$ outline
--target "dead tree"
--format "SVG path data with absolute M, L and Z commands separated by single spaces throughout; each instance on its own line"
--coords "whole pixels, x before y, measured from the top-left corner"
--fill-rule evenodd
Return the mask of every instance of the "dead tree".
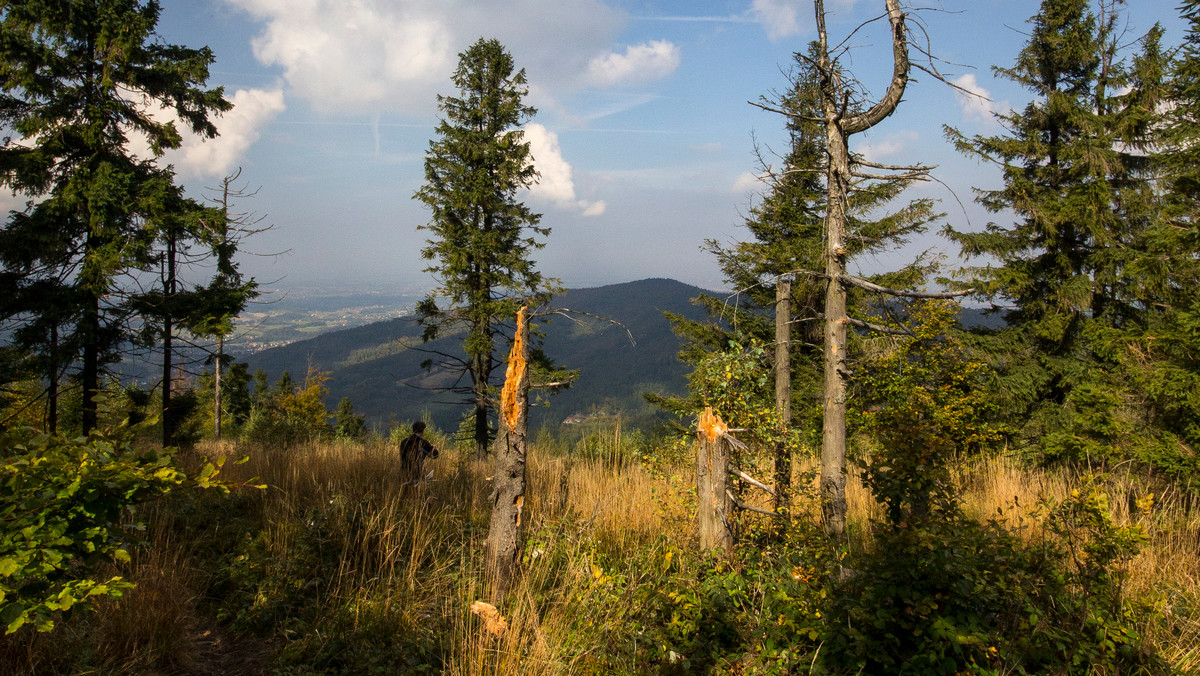
M 713 411 L 709 406 L 699 415 L 696 451 L 697 516 L 701 548 L 707 551 L 731 549 L 735 540 L 733 524 L 735 509 L 775 517 L 783 516 L 777 511 L 766 510 L 737 500 L 730 489 L 729 478 L 734 478 L 771 495 L 778 505 L 778 492 L 734 466 L 731 459 L 732 450 L 748 451 L 747 446 L 731 435 L 728 426 Z
M 525 522 L 527 426 L 529 379 L 529 335 L 527 307 L 522 307 L 518 312 L 516 329 L 508 359 L 505 381 L 501 395 L 501 418 L 505 431 L 503 448 L 497 448 L 493 478 L 492 509 L 487 545 L 487 568 L 489 578 L 492 582 L 492 599 L 498 603 L 505 595 L 519 570 Z
M 791 421 L 791 366 L 790 361 L 791 279 L 783 275 L 776 282 L 775 322 L 775 400 L 778 430 L 774 450 L 775 512 L 788 519 L 791 476 L 791 450 L 784 437 Z
M 816 59 L 823 124 L 826 131 L 827 187 L 826 283 L 824 337 L 824 407 L 820 482 L 822 513 L 826 532 L 837 537 L 844 536 L 846 515 L 846 415 L 848 370 L 847 365 L 847 334 L 850 321 L 847 311 L 846 231 L 849 194 L 860 177 L 849 151 L 849 138 L 877 126 L 896 109 L 908 84 L 910 67 L 905 17 L 898 0 L 884 0 L 891 31 L 893 71 L 887 91 L 877 103 L 865 111 L 854 113 L 849 112 L 850 87 L 830 50 L 827 33 L 824 0 L 814 0 L 818 34 Z M 920 167 L 895 168 L 917 179 L 928 170 Z
M 730 498 L 727 486 L 727 478 L 729 467 L 729 446 L 725 439 L 727 427 L 712 411 L 711 406 L 700 415 L 697 437 L 697 461 L 696 478 L 700 547 L 706 551 L 731 549 L 733 542 L 733 537 L 730 519 Z
M 844 48 L 840 45 L 831 47 L 826 26 L 825 0 L 813 0 L 819 37 L 810 56 L 797 55 L 808 61 L 818 81 L 818 109 L 815 115 L 805 115 L 761 104 L 754 104 L 768 110 L 819 124 L 825 130 L 825 170 L 826 194 L 824 271 L 798 270 L 791 274 L 807 274 L 825 280 L 823 360 L 823 390 L 824 404 L 820 479 L 822 514 L 826 533 L 839 538 L 845 534 L 846 434 L 847 383 L 850 373 L 847 361 L 849 325 L 868 330 L 896 331 L 849 316 L 848 293 L 850 286 L 894 297 L 943 297 L 960 296 L 966 293 L 924 293 L 887 288 L 853 276 L 847 273 L 847 260 L 857 234 L 848 232 L 853 194 L 866 193 L 881 182 L 900 184 L 928 179 L 932 166 L 901 166 L 872 163 L 850 153 L 850 137 L 872 129 L 892 114 L 903 98 L 911 68 L 906 18 L 898 0 L 884 0 L 890 33 L 894 69 L 885 94 L 871 106 L 863 105 L 855 82 L 849 79 L 838 60 Z M 942 80 L 937 71 L 927 71 Z M 786 338 L 777 334 L 777 344 Z M 777 482 L 780 467 L 777 453 Z M 776 500 L 787 500 L 780 494 Z

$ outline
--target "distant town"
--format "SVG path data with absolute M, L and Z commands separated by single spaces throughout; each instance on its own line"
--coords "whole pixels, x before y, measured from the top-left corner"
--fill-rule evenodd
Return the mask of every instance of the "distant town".
M 408 316 L 419 296 L 414 293 L 383 292 L 365 289 L 293 289 L 285 297 L 273 298 L 268 293 L 259 302 L 251 304 L 236 320 L 234 333 L 228 343 L 231 350 L 241 354 L 249 354 L 313 337 L 328 332 Z

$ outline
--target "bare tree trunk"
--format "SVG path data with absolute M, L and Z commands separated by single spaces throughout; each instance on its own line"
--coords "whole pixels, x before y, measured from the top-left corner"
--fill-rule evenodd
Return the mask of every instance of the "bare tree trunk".
M 502 394 L 500 415 L 505 432 L 503 436 L 505 444 L 496 452 L 492 499 L 493 503 L 487 545 L 487 566 L 489 578 L 492 582 L 492 600 L 498 604 L 506 594 L 519 571 L 526 523 L 525 508 L 528 395 L 528 360 L 529 356 L 527 310 L 523 307 L 518 314 L 517 327 L 509 357 L 505 383 Z
M 829 51 L 823 0 L 814 0 L 818 32 L 818 69 L 821 82 L 821 97 L 828 156 L 827 181 L 828 200 L 827 209 L 826 288 L 824 339 L 824 406 L 820 485 L 823 519 L 826 532 L 836 537 L 844 537 L 846 517 L 846 381 L 849 372 L 846 366 L 847 332 L 847 294 L 845 285 L 847 196 L 852 179 L 848 142 L 851 135 L 865 131 L 880 123 L 893 112 L 901 99 L 908 81 L 909 67 L 905 19 L 898 0 L 884 0 L 891 28 L 894 63 L 893 74 L 886 94 L 867 111 L 847 116 L 845 105 L 848 93 Z
M 474 436 L 476 448 L 476 457 L 482 459 L 486 457 L 489 449 L 489 436 L 488 413 L 489 409 L 488 394 L 488 385 L 490 378 L 490 369 L 487 363 L 488 358 L 482 355 L 475 358 L 474 368 L 476 379 L 473 387 L 474 399 Z
M 222 365 L 224 342 L 225 337 L 222 335 L 217 338 L 217 350 L 214 362 L 214 441 L 220 441 L 222 432 Z
M 59 339 L 57 318 L 51 327 L 49 353 L 49 367 L 47 371 L 48 381 L 48 396 L 46 424 L 46 433 L 53 435 L 57 434 L 58 426 L 59 369 L 58 360 Z
M 167 236 L 164 279 L 162 390 L 162 443 L 164 447 L 174 446 L 176 442 L 176 430 L 177 424 L 172 392 L 173 378 L 173 315 L 175 311 L 173 303 L 177 291 L 176 280 L 176 259 L 177 245 L 176 234 L 173 228 Z
M 82 398 L 81 424 L 82 434 L 87 435 L 98 427 L 98 402 L 100 374 L 100 321 L 99 296 L 91 295 L 86 301 L 82 322 L 82 333 L 84 337 L 82 370 L 81 374 Z
M 727 484 L 729 472 L 729 447 L 723 436 L 724 426 L 709 408 L 702 414 L 697 440 L 697 462 L 696 477 L 698 510 L 697 515 L 701 549 L 708 551 L 720 549 L 729 550 L 733 544 L 733 536 L 729 521 L 730 503 Z
M 789 428 L 791 423 L 791 374 L 790 359 L 791 281 L 782 276 L 776 283 L 775 327 L 775 402 L 778 421 L 778 433 L 783 436 Z M 784 438 L 776 440 L 774 457 L 775 491 L 774 511 L 788 520 L 790 511 L 790 488 L 792 471 L 790 450 Z

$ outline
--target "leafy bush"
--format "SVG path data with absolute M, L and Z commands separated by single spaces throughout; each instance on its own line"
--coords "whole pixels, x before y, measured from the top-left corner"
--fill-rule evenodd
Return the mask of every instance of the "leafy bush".
M 10 634 L 28 624 L 40 631 L 52 630 L 57 614 L 70 611 L 79 604 L 102 597 L 119 595 L 131 585 L 119 576 L 98 579 L 96 572 L 100 563 L 129 561 L 128 545 L 144 527 L 137 517 L 137 507 L 187 485 L 212 486 L 218 465 L 205 464 L 194 479 L 187 478 L 167 452 L 138 453 L 129 443 L 128 430 L 111 436 L 97 432 L 86 438 L 66 439 L 25 429 L 0 434 L 0 605 L 0 622 Z
M 814 524 L 799 522 L 781 541 L 773 534 L 763 533 L 761 540 L 746 539 L 729 554 L 701 553 L 678 549 L 667 543 L 634 554 L 634 561 L 606 563 L 599 557 L 593 565 L 593 577 L 580 605 L 606 614 L 621 608 L 619 619 L 607 618 L 612 635 L 595 641 L 609 648 L 595 655 L 596 667 L 609 672 L 627 670 L 630 663 L 641 665 L 643 672 L 659 674 L 723 673 L 726 668 L 738 673 L 785 674 L 810 663 L 823 635 L 833 552 Z M 621 649 L 631 649 L 634 654 L 622 658 Z
M 329 374 L 310 367 L 303 385 L 293 387 L 290 376 L 285 372 L 277 383 L 273 393 L 260 395 L 258 405 L 253 408 L 242 432 L 246 439 L 264 445 L 287 446 L 302 442 L 328 438 L 334 432 L 328 421 L 330 415 L 322 400 L 328 393 Z
M 863 470 L 863 480 L 886 511 L 883 519 L 871 525 L 876 533 L 873 546 L 848 558 L 846 581 L 837 591 L 823 657 L 826 670 L 836 673 L 958 674 L 963 673 L 1162 673 L 1161 661 L 1143 649 L 1137 627 L 1148 611 L 1123 597 L 1121 569 L 1145 538 L 1137 528 L 1113 525 L 1104 494 L 1095 483 L 1086 483 L 1060 504 L 1042 504 L 1041 542 L 1011 531 L 996 519 L 982 525 L 964 516 L 950 470 L 957 454 L 978 451 L 994 438 L 982 420 L 980 365 L 965 358 L 954 340 L 948 337 L 949 304 L 931 303 L 916 307 L 913 334 L 865 368 L 865 378 L 883 397 L 884 405 L 860 418 L 879 441 Z

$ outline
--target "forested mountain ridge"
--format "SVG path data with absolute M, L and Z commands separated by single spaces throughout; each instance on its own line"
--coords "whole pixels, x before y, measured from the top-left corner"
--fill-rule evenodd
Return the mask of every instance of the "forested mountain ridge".
M 557 314 L 540 321 L 545 353 L 560 367 L 581 371 L 575 385 L 549 398 L 550 406 L 535 406 L 531 413 L 535 425 L 558 424 L 572 414 L 600 411 L 611 414 L 643 415 L 647 412 L 640 395 L 646 391 L 681 394 L 685 391 L 687 367 L 675 358 L 680 345 L 663 311 L 702 320 L 705 311 L 689 302 L 705 290 L 668 279 L 648 279 L 600 287 L 569 290 L 555 297 L 550 307 L 585 313 L 571 319 Z M 259 352 L 246 358 L 252 371 L 262 368 L 274 382 L 284 370 L 299 380 L 310 366 L 330 373 L 328 404 L 349 396 L 356 410 L 378 425 L 421 417 L 427 409 L 439 426 L 455 426 L 467 408 L 460 396 L 437 390 L 452 384 L 447 375 L 421 366 L 438 353 L 460 354 L 460 335 L 446 335 L 422 345 L 420 326 L 412 318 L 400 318 L 320 335 L 314 338 Z M 596 318 L 612 319 L 619 325 Z

